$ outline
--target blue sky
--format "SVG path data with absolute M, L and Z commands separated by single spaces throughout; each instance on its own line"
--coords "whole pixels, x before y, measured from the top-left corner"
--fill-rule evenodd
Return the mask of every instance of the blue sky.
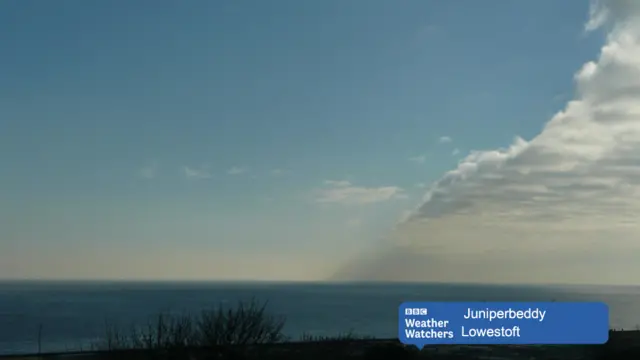
M 192 278 L 317 279 L 348 257 L 385 237 L 405 211 L 419 206 L 426 186 L 457 166 L 469 151 L 509 146 L 515 136 L 533 138 L 574 93 L 573 74 L 598 53 L 603 37 L 583 32 L 588 15 L 588 3 L 547 1 L 509 2 L 445 1 L 203 1 L 56 1 L 11 0 L 0 3 L 0 209 L 0 277 Z

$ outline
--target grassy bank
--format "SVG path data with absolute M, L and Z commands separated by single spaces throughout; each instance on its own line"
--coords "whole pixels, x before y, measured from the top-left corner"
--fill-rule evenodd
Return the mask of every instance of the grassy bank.
M 176 359 L 203 360 L 207 359 L 266 360 L 335 360 L 348 359 L 357 360 L 466 359 L 601 359 L 640 360 L 640 331 L 610 331 L 610 342 L 604 345 L 593 346 L 429 346 L 420 350 L 413 346 L 406 346 L 393 339 L 375 339 L 351 333 L 328 337 L 322 337 L 304 334 L 298 339 L 292 339 L 282 334 L 286 319 L 269 315 L 266 311 L 266 304 L 251 301 L 240 303 L 232 308 L 219 307 L 189 316 L 160 314 L 144 327 L 132 326 L 126 330 L 107 324 L 104 336 L 92 344 L 90 351 L 72 353 L 42 354 L 27 356 L 0 356 L 6 359 L 61 359 L 82 358 L 87 360 L 110 359 Z

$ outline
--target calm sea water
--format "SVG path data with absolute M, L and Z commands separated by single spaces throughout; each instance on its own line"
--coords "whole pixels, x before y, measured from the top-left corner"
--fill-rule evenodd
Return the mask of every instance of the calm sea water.
M 0 354 L 37 352 L 38 328 L 42 329 L 41 351 L 56 351 L 77 350 L 104 335 L 105 323 L 129 327 L 134 324 L 146 324 L 157 313 L 170 311 L 189 313 L 221 304 L 232 304 L 238 301 L 254 299 L 267 302 L 270 314 L 286 316 L 287 321 L 285 330 L 288 335 L 296 337 L 305 332 L 318 335 L 331 335 L 350 331 L 364 335 L 392 338 L 397 335 L 397 306 L 404 301 L 603 301 L 610 306 L 612 327 L 634 329 L 640 322 L 640 287 L 538 287 L 406 284 L 324 284 L 224 283 L 107 283 L 35 282 L 0 282 Z

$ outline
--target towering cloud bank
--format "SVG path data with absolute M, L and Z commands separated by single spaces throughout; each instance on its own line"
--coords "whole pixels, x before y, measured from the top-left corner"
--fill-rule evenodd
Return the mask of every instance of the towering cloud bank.
M 517 137 L 509 148 L 471 153 L 456 169 L 447 173 L 429 189 L 422 204 L 392 235 L 389 247 L 364 257 L 339 273 L 339 279 L 544 283 L 554 282 L 575 283 L 640 283 L 640 1 L 629 0 L 595 1 L 585 31 L 603 29 L 609 34 L 597 61 L 587 63 L 575 74 L 576 97 L 548 122 L 541 133 L 529 141 Z

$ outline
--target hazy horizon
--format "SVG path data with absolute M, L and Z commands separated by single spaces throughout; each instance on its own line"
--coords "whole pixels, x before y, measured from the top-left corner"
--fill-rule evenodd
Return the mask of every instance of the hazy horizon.
M 634 284 L 608 284 L 586 283 L 508 283 L 456 282 L 399 281 L 361 280 L 261 280 L 235 280 L 231 279 L 207 280 L 179 279 L 175 280 L 155 279 L 84 279 L 80 278 L 76 279 L 71 278 L 63 279 L 12 278 L 10 279 L 0 279 L 0 285 L 32 285 L 36 286 L 59 285 L 78 285 L 83 286 L 128 285 L 135 286 L 138 290 L 140 285 L 159 286 L 178 286 L 197 287 L 202 286 L 206 287 L 211 286 L 236 287 L 253 286 L 264 287 L 269 285 L 280 286 L 346 287 L 350 286 L 381 287 L 447 287 L 465 289 L 473 288 L 484 289 L 495 287 L 499 288 L 516 289 L 514 288 L 545 290 L 553 289 L 558 290 L 571 290 L 584 289 L 592 291 L 598 289 L 618 289 L 622 288 L 629 289 L 640 289 L 640 285 Z
M 26 0 L 0 3 L 0 139 L 0 279 L 41 280 L 392 282 L 531 284 L 639 285 L 640 187 L 640 1 L 606 0 L 587 3 L 533 2 L 495 3 L 426 1 L 347 3 L 340 1 L 270 3 L 196 0 L 179 4 L 168 0 L 41 2 Z

